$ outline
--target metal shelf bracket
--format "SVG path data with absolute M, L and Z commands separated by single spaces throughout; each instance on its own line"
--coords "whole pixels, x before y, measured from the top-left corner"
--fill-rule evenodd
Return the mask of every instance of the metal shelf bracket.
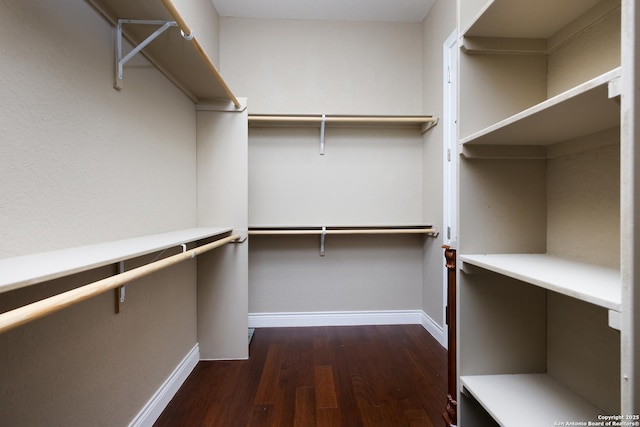
M 115 289 L 116 293 L 116 307 L 115 309 L 116 313 L 120 313 L 122 309 L 122 305 L 124 304 L 126 296 L 126 285 L 122 285 Z M 118 264 L 118 274 L 121 274 L 125 272 L 125 262 L 121 260 Z
M 421 129 L 421 133 L 423 134 L 430 130 L 430 129 L 434 127 L 438 124 L 439 120 L 439 118 L 434 118 L 433 120 L 429 122 L 422 125 Z
M 327 226 L 323 226 L 322 228 L 322 232 L 320 236 L 320 256 L 324 256 L 325 254 L 325 240 L 327 232 L 326 227 Z
M 325 135 L 326 119 L 326 115 L 322 113 L 322 118 L 320 126 L 320 155 L 324 155 L 325 153 Z
M 150 20 L 122 19 L 118 19 L 116 27 L 116 74 L 114 87 L 117 89 L 122 89 L 123 69 L 125 64 L 138 53 L 164 32 L 171 27 L 177 26 L 176 21 Z M 153 25 L 160 26 L 160 27 L 123 57 L 122 40 L 122 28 L 123 24 L 132 24 Z M 186 36 L 182 31 L 182 36 L 188 40 L 193 37 L 193 33 Z

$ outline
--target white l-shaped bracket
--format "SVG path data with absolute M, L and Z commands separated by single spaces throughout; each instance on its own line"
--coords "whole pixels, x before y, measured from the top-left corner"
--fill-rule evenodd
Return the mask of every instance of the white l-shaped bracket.
M 323 225 L 322 230 L 320 237 L 320 256 L 325 256 L 325 241 L 327 233 L 326 226 L 324 226 Z
M 116 306 L 115 310 L 119 314 L 125 301 L 126 289 L 126 285 L 120 285 L 116 290 Z M 125 262 L 121 260 L 118 264 L 118 274 L 125 273 Z
M 117 89 L 122 89 L 123 69 L 124 65 L 133 57 L 169 28 L 177 25 L 176 21 L 150 20 L 122 19 L 118 19 L 116 29 L 116 74 L 114 87 Z M 137 46 L 123 57 L 122 52 L 122 24 L 132 24 L 155 25 L 160 27 Z M 186 35 L 182 34 L 186 39 L 192 38 L 193 34 Z
M 326 115 L 322 113 L 322 117 L 320 127 L 320 155 L 324 155 L 325 153 L 325 135 L 326 119 Z

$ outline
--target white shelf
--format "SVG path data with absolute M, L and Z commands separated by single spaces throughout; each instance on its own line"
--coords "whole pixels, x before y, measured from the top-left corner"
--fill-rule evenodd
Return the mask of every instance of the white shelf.
M 0 293 L 24 287 L 129 259 L 169 248 L 231 232 L 232 228 L 194 228 L 160 234 L 66 249 L 11 258 L 0 259 Z
M 217 100 L 231 101 L 239 108 L 238 101 L 211 60 L 198 43 L 198 33 L 191 42 L 182 37 L 178 28 L 173 28 L 162 34 L 147 46 L 142 51 L 149 60 L 163 72 L 196 103 Z M 110 21 L 114 24 L 119 19 L 161 20 L 168 21 L 177 21 L 180 25 L 182 20 L 175 10 L 170 10 L 159 0 L 155 1 L 133 0 L 87 0 Z M 124 33 L 136 46 L 145 39 L 151 31 L 146 25 L 127 25 Z M 213 13 L 214 5 L 206 3 L 209 10 L 203 10 L 203 14 Z M 126 91 L 127 79 L 127 73 L 125 68 L 123 87 Z
M 487 254 L 483 255 L 463 255 L 459 257 L 461 261 L 485 269 L 550 290 L 566 295 L 615 311 L 621 311 L 621 278 L 620 273 L 617 269 L 565 259 L 543 254 Z
M 547 39 L 556 33 L 601 1 L 599 0 L 564 0 L 560 3 L 556 0 L 539 0 L 535 2 L 528 0 L 490 0 L 486 6 L 461 34 L 468 36 L 524 38 L 536 38 Z
M 381 127 L 404 128 L 412 128 L 426 130 L 438 122 L 431 116 L 384 116 L 378 115 L 374 116 L 354 115 L 330 115 L 326 114 L 324 118 L 325 125 L 329 127 Z M 310 115 L 284 115 L 250 114 L 248 117 L 249 127 L 316 127 L 321 125 L 323 118 L 322 114 Z
M 574 393 L 552 378 L 545 374 L 521 374 L 519 375 L 494 375 L 460 376 L 461 386 L 474 397 L 501 426 L 534 427 L 559 425 L 554 422 L 581 421 L 598 421 L 598 415 L 605 415 L 604 412 Z
M 460 140 L 462 144 L 475 145 L 548 145 L 605 130 L 620 125 L 620 111 L 619 104 L 610 98 L 609 83 L 613 84 L 612 88 L 615 92 L 615 84 L 620 77 L 620 68 L 617 68 L 497 123 Z

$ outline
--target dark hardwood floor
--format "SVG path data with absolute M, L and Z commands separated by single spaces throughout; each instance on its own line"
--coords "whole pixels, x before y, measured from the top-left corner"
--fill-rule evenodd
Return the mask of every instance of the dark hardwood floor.
M 277 328 L 256 329 L 251 342 L 249 360 L 200 362 L 156 423 L 154 427 L 199 426 L 342 426 L 346 427 L 363 426 L 443 426 L 442 413 L 445 409 L 447 388 L 447 351 L 420 325 L 384 326 Z

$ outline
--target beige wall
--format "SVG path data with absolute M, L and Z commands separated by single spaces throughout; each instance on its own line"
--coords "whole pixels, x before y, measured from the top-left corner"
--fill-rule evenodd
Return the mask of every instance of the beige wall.
M 210 0 L 174 0 L 173 2 L 176 6 L 185 22 L 187 22 L 193 34 L 197 34 L 197 40 L 206 52 L 215 65 L 219 67 L 219 50 L 220 46 L 219 39 L 219 33 L 220 17 L 212 1 Z
M 221 18 L 220 68 L 229 84 L 238 95 L 249 97 L 249 113 L 399 114 L 421 114 L 421 29 L 419 23 L 371 23 Z
M 0 195 L 0 258 L 196 226 L 196 123 L 194 105 L 150 65 L 138 59 L 124 70 L 124 91 L 113 90 L 113 29 L 84 2 L 68 0 L 55 2 L 10 0 L 0 3 Z M 195 262 L 188 262 L 128 286 L 124 312 L 114 315 L 113 293 L 108 293 L 0 336 L 0 424 L 16 426 L 106 426 L 127 425 L 196 342 L 196 303 Z M 30 289 L 0 295 L 0 305 L 3 310 L 51 293 L 80 285 L 114 272 L 108 268 L 38 285 Z
M 249 222 L 256 225 L 348 225 L 418 224 L 422 222 L 422 142 L 420 133 L 412 129 L 327 129 L 325 133 L 325 155 L 319 155 L 318 129 L 251 129 L 251 143 L 249 179 Z
M 610 6 L 610 11 L 602 16 L 597 24 L 579 28 L 581 30 L 569 38 L 559 36 L 552 38 L 552 42 L 559 38 L 558 46 L 549 53 L 547 59 L 547 97 L 550 98 L 581 83 L 596 77 L 603 73 L 620 66 L 621 57 L 620 18 L 620 8 Z
M 324 257 L 319 255 L 319 236 L 283 236 L 271 238 L 263 236 L 252 236 L 250 242 L 249 275 L 249 313 L 262 313 L 342 312 L 388 310 L 420 310 L 421 282 L 421 237 L 411 236 L 348 236 L 330 235 L 326 237 Z
M 67 1 L 54 8 L 45 1 L 28 2 L 10 1 L 4 3 L 0 18 L 2 53 L 0 64 L 0 98 L 3 108 L 0 117 L 0 158 L 2 206 L 0 256 L 4 257 L 165 231 L 195 225 L 195 114 L 193 104 L 152 67 L 141 60 L 124 70 L 124 91 L 113 90 L 113 35 L 111 27 L 101 20 L 96 13 L 82 2 Z
M 456 2 L 448 0 L 438 0 L 434 4 L 423 23 L 423 49 L 422 53 L 423 63 L 423 110 L 442 119 L 443 111 L 443 44 L 456 27 Z M 442 234 L 443 211 L 443 146 L 444 129 L 442 123 L 424 134 L 424 217 L 438 225 Z M 427 239 L 424 246 L 422 308 L 429 317 L 443 326 L 444 321 L 443 292 L 443 278 L 444 258 L 441 247 L 443 235 L 436 239 Z

